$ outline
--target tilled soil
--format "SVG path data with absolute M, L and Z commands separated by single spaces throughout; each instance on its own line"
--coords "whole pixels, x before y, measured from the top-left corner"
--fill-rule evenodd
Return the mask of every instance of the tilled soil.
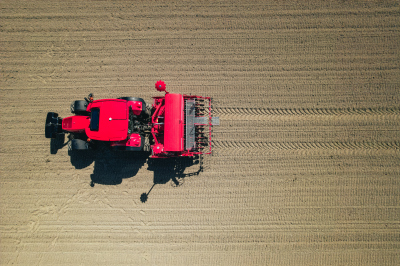
M 1 1 L 1 97 L 0 136 L 1 172 L 0 265 L 368 265 L 400 265 L 400 92 L 400 24 L 399 1 L 288 1 L 189 1 L 77 2 Z M 146 154 L 116 153 L 105 149 L 79 154 L 68 151 L 68 137 L 50 141 L 44 137 L 44 122 L 47 111 L 57 111 L 61 117 L 69 116 L 70 103 L 93 93 L 96 99 L 126 96 L 142 97 L 150 104 L 152 96 L 162 95 L 153 88 L 158 79 L 165 80 L 169 92 L 213 96 L 213 115 L 220 117 L 221 125 L 213 129 L 213 155 L 194 160 L 149 160 Z

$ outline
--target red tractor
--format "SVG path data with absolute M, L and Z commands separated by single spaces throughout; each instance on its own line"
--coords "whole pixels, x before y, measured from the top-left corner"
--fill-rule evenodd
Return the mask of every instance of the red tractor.
M 88 98 L 71 103 L 71 111 L 74 115 L 63 119 L 59 117 L 57 113 L 49 112 L 46 119 L 45 134 L 46 138 L 55 138 L 60 134 L 71 133 L 72 137 L 70 149 L 75 150 L 86 150 L 94 147 L 100 142 L 108 143 L 113 150 L 136 151 L 151 151 L 151 158 L 163 158 L 183 156 L 192 156 L 211 153 L 211 134 L 213 125 L 219 125 L 219 118 L 211 116 L 212 108 L 211 97 L 206 97 L 168 93 L 164 81 L 158 81 L 155 88 L 159 91 L 164 91 L 166 95 L 153 97 L 153 104 L 148 107 L 143 99 L 132 97 L 124 97 L 116 99 L 108 99 L 94 100 L 91 93 Z

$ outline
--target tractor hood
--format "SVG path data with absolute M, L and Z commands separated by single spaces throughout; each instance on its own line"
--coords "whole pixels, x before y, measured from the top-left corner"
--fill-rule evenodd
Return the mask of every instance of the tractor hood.
M 104 99 L 90 102 L 86 110 L 90 112 L 90 123 L 89 127 L 84 130 L 88 138 L 95 140 L 108 141 L 118 141 L 127 139 L 129 111 L 126 100 L 112 99 Z

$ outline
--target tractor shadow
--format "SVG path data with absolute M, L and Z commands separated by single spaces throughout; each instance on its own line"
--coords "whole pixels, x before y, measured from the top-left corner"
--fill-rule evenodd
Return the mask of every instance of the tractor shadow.
M 123 179 L 130 178 L 136 176 L 140 169 L 147 163 L 149 171 L 153 171 L 154 175 L 153 180 L 153 185 L 147 193 L 143 193 L 140 197 L 142 202 L 146 202 L 153 187 L 158 184 L 165 184 L 171 181 L 171 185 L 177 187 L 183 184 L 186 177 L 199 175 L 203 170 L 202 156 L 192 157 L 160 158 L 156 159 L 150 158 L 150 152 L 113 151 L 106 145 L 101 143 L 95 149 L 83 150 L 71 150 L 70 145 L 70 139 L 66 142 L 55 139 L 58 143 L 53 145 L 57 148 L 55 154 L 59 148 L 67 146 L 71 164 L 77 169 L 83 169 L 95 163 L 93 172 L 90 176 L 91 180 L 90 184 L 93 188 L 95 184 L 112 185 L 116 185 L 121 184 Z M 191 172 L 185 173 L 186 168 L 195 166 Z
M 165 184 L 171 181 L 171 185 L 175 187 L 181 186 L 184 182 L 184 178 L 186 177 L 199 175 L 203 170 L 203 163 L 202 156 L 198 156 L 196 157 L 181 157 L 169 158 L 157 159 L 149 158 L 147 162 L 148 166 L 147 169 L 154 172 L 153 184 L 147 193 L 142 193 L 140 199 L 144 204 L 147 200 L 150 193 L 156 184 Z M 189 167 L 193 166 L 198 164 L 198 169 L 195 171 L 187 173 L 184 171 Z
M 141 167 L 145 164 L 148 157 L 151 154 L 147 152 L 135 152 L 115 151 L 111 150 L 108 146 L 101 143 L 93 149 L 85 150 L 71 150 L 69 146 L 68 153 L 70 157 L 71 164 L 77 169 L 82 169 L 87 167 L 94 163 L 93 173 L 90 176 L 91 180 L 90 184 L 93 188 L 95 184 L 112 185 L 116 185 L 121 184 L 123 179 L 130 178 L 136 176 Z
M 67 142 L 65 142 L 65 135 L 63 134 L 58 134 L 55 139 L 50 139 L 50 153 L 53 154 L 57 154 L 58 150 L 69 144 L 70 140 L 69 138 Z
M 95 184 L 112 185 L 116 185 L 121 184 L 123 179 L 132 177 L 136 176 L 138 172 L 145 163 L 150 153 L 140 152 L 108 151 L 110 150 L 100 153 L 96 154 L 94 162 L 94 169 L 91 175 L 91 184 L 92 188 Z

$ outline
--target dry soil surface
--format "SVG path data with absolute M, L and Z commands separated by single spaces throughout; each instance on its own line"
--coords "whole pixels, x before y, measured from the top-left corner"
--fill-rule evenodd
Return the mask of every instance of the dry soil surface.
M 399 1 L 296 1 L 124 1 L 120 2 L 90 1 L 1 1 L 1 93 L 0 140 L 1 172 L 0 265 L 371 265 L 400 265 L 400 54 L 400 16 Z M 214 100 L 214 115 L 220 117 L 221 125 L 214 128 L 213 155 L 203 158 L 203 171 L 196 175 L 201 163 L 147 160 L 143 155 L 115 154 L 107 151 L 77 155 L 68 151 L 67 138 L 54 142 L 44 138 L 44 122 L 47 111 L 57 111 L 61 117 L 70 116 L 69 104 L 93 92 L 96 99 L 126 96 L 141 97 L 148 101 L 157 94 L 153 83 L 162 78 L 171 92 L 211 96 Z M 141 203 L 141 194 L 149 192 L 147 202 Z

